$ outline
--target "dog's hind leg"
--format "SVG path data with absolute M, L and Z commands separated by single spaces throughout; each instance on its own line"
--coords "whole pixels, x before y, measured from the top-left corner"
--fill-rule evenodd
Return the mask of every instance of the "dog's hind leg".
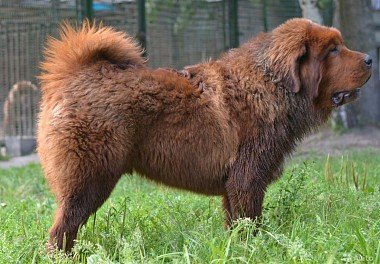
M 72 189 L 66 189 L 64 194 L 60 195 L 59 200 L 59 205 L 56 212 L 55 222 L 50 230 L 50 239 L 48 245 L 49 250 L 56 248 L 68 251 L 73 247 L 75 238 L 76 238 L 79 226 L 85 223 L 90 215 L 96 211 L 104 202 L 109 196 L 121 175 L 112 176 L 99 173 L 99 174 L 84 178 L 80 178 L 76 184 Z

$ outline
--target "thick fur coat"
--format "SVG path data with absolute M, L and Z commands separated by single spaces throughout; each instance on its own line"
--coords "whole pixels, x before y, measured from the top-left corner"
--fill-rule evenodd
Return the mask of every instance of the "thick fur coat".
M 357 97 L 357 89 L 367 81 L 371 74 L 369 58 L 364 54 L 347 50 L 340 34 L 336 29 L 319 26 L 306 19 L 292 19 L 269 33 L 260 35 L 239 48 L 231 50 L 218 59 L 187 67 L 183 72 L 167 69 L 149 69 L 141 55 L 141 50 L 130 37 L 107 27 L 97 27 L 86 24 L 78 31 L 67 25 L 63 27 L 60 40 L 52 39 L 48 42 L 41 78 L 43 94 L 38 133 L 38 150 L 45 175 L 59 203 L 54 224 L 50 231 L 50 245 L 69 250 L 72 246 L 79 227 L 108 197 L 122 174 L 135 171 L 147 178 L 170 186 L 203 194 L 223 196 L 227 224 L 241 216 L 255 219 L 261 215 L 262 204 L 267 185 L 281 175 L 284 160 L 302 137 L 327 119 L 333 108 L 353 100 Z

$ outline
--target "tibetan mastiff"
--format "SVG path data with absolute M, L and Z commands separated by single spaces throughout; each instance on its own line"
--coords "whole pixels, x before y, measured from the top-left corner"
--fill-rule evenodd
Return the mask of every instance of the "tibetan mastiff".
M 224 53 L 220 58 L 187 67 L 182 71 L 149 68 L 141 54 L 141 49 L 132 38 L 109 27 L 96 26 L 85 23 L 79 30 L 67 25 L 63 26 L 59 39 L 49 39 L 40 76 L 43 94 L 38 130 L 38 151 L 46 178 L 59 203 L 50 233 L 49 246 L 67 250 L 72 248 L 79 226 L 105 202 L 123 173 L 135 172 L 151 180 L 177 188 L 207 195 L 222 195 L 227 225 L 239 217 L 258 218 L 262 212 L 262 205 L 267 186 L 281 175 L 284 160 L 303 137 L 327 120 L 333 109 L 356 99 L 360 89 L 371 76 L 372 60 L 368 55 L 347 49 L 338 30 L 322 26 L 305 19 L 291 19 L 268 33 L 263 33 L 240 47 Z

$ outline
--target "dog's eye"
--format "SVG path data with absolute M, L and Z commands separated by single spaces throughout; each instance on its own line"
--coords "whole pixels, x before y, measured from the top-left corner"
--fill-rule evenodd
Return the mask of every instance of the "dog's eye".
M 338 47 L 336 46 L 334 47 L 330 50 L 330 54 L 334 56 L 338 54 L 339 52 Z

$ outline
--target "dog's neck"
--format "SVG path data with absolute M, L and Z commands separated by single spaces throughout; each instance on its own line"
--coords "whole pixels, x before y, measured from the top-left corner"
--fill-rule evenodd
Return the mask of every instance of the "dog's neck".
M 257 135 L 267 134 L 274 137 L 278 135 L 291 146 L 316 129 L 320 125 L 327 120 L 330 113 L 319 111 L 315 106 L 306 92 L 301 90 L 299 93 L 293 93 L 284 87 L 271 72 L 269 67 L 265 66 L 261 60 L 255 60 L 250 51 L 244 47 L 230 51 L 223 55 L 219 60 L 211 61 L 188 67 L 187 69 L 190 81 L 194 86 L 209 93 L 214 93 L 219 89 L 223 97 L 224 104 L 228 108 L 232 121 L 238 125 L 241 139 L 257 138 Z

